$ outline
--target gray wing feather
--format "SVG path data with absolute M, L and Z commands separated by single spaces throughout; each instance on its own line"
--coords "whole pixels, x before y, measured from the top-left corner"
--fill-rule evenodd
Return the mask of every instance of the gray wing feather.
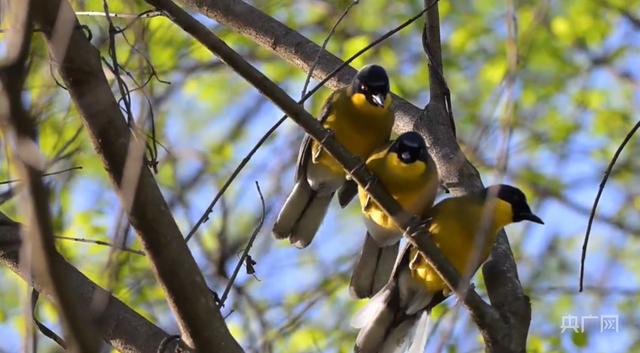
M 297 181 L 306 176 L 306 167 L 308 163 L 311 156 L 312 139 L 309 135 L 305 134 L 304 138 L 300 147 L 297 159 L 297 166 L 295 176 Z M 324 123 L 330 114 L 333 109 L 333 105 L 332 103 L 335 96 L 339 90 L 336 90 L 328 97 L 323 106 L 320 114 L 318 120 L 322 123 Z

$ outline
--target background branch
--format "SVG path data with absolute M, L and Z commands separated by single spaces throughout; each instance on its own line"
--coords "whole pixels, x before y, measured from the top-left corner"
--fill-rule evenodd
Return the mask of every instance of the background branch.
M 72 290 L 66 278 L 62 273 L 58 263 L 54 261 L 55 247 L 52 223 L 49 208 L 49 193 L 42 181 L 44 165 L 44 158 L 40 153 L 35 137 L 35 125 L 22 104 L 22 88 L 26 79 L 27 55 L 31 41 L 31 1 L 11 3 L 12 17 L 15 22 L 8 34 L 10 43 L 8 59 L 0 68 L 0 78 L 3 92 L 8 102 L 8 116 L 1 117 L 5 136 L 12 136 L 16 165 L 19 177 L 24 181 L 25 194 L 20 200 L 21 214 L 29 223 L 22 229 L 25 239 L 23 252 L 28 255 L 20 266 L 50 287 L 53 301 L 60 315 L 69 352 L 97 352 L 100 346 L 93 323 L 88 312 L 76 306 L 77 293 Z
M 52 254 L 52 261 L 66 280 L 70 289 L 75 295 L 75 305 L 79 308 L 90 308 L 95 293 L 99 292 L 108 295 L 110 298 L 107 305 L 100 318 L 102 338 L 114 348 L 121 352 L 130 353 L 156 353 L 161 342 L 169 335 L 89 279 L 63 258 L 58 252 Z M 0 264 L 6 266 L 24 280 L 29 281 L 36 289 L 50 300 L 53 298 L 53 288 L 39 276 L 32 277 L 20 263 L 19 249 L 22 242 L 20 238 L 20 224 L 9 219 L 4 214 L 0 213 Z M 175 342 L 163 352 L 177 352 L 178 347 L 185 353 L 193 352 L 185 345 Z
M 176 316 L 183 338 L 187 344 L 201 352 L 223 351 L 233 353 L 243 352 L 230 333 L 188 248 L 150 171 L 140 164 L 139 181 L 128 214 L 129 220 L 138 233 L 160 283 L 166 294 L 169 305 Z M 53 58 L 57 63 L 62 76 L 90 134 L 95 148 L 103 160 L 122 203 L 127 204 L 126 200 L 132 196 L 125 194 L 122 185 L 128 146 L 132 137 L 103 72 L 98 51 L 89 42 L 80 28 L 75 26 L 64 50 L 55 50 L 51 31 L 45 33 Z M 59 0 L 36 0 L 35 5 L 35 19 L 41 28 L 50 29 L 56 25 L 56 15 L 60 6 L 70 12 L 67 16 L 78 24 L 69 4 Z

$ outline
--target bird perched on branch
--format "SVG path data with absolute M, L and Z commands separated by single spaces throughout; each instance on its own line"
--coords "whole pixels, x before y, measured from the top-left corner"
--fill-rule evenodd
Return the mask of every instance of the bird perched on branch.
M 355 316 L 352 325 L 360 329 L 356 340 L 355 353 L 384 353 L 408 351 L 412 353 L 423 352 L 427 336 L 428 313 L 433 307 L 446 298 L 449 292 L 445 283 L 414 246 L 408 245 L 398 259 L 388 283 L 374 296 L 363 310 Z M 430 221 L 427 229 L 436 245 L 460 273 L 473 274 L 487 258 L 495 242 L 499 230 L 508 224 L 525 220 L 543 224 L 542 220 L 532 212 L 522 191 L 512 186 L 504 185 L 493 185 L 479 193 L 445 199 L 433 207 L 429 213 Z
M 399 203 L 405 211 L 422 219 L 432 206 L 439 186 L 439 179 L 435 164 L 429 155 L 424 140 L 421 135 L 415 132 L 408 132 L 401 135 L 394 141 L 371 155 L 366 162 L 367 167 L 384 187 Z M 353 296 L 357 298 L 370 297 L 386 284 L 392 271 L 397 256 L 399 244 L 403 232 L 381 208 L 376 202 L 372 200 L 363 188 L 359 187 L 359 197 L 362 211 L 365 217 L 367 231 L 361 254 L 352 274 L 350 289 Z
M 367 158 L 373 151 L 388 142 L 395 117 L 390 110 L 391 99 L 388 76 L 383 68 L 377 65 L 368 65 L 361 69 L 354 78 L 351 85 L 335 91 L 325 102 L 319 119 L 326 128 L 331 130 L 338 142 L 354 155 L 363 159 Z M 324 217 L 334 193 L 347 181 L 345 172 L 340 164 L 323 149 L 320 144 L 307 135 L 303 140 L 298 157 L 295 185 L 279 214 L 273 228 L 273 234 L 277 239 L 288 238 L 296 247 L 303 248 L 310 244 Z M 343 202 L 348 202 L 354 195 L 343 198 Z

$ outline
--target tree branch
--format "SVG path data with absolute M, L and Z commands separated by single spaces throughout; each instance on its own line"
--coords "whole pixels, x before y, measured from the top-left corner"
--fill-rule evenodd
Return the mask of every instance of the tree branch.
M 9 58 L 0 69 L 0 79 L 2 83 L 2 90 L 8 102 L 7 116 L 1 117 L 4 136 L 9 136 L 13 141 L 18 174 L 23 181 L 27 193 L 20 203 L 22 216 L 30 222 L 22 230 L 26 239 L 23 251 L 27 256 L 19 267 L 43 282 L 51 289 L 51 296 L 58 310 L 70 352 L 97 352 L 100 346 L 93 323 L 88 312 L 76 306 L 77 293 L 74 293 L 54 258 L 55 250 L 55 243 L 53 235 L 53 227 L 50 215 L 48 190 L 42 182 L 44 160 L 35 141 L 35 126 L 33 120 L 22 105 L 22 90 L 27 71 L 27 56 L 30 45 L 31 31 L 31 17 L 32 5 L 30 0 L 9 5 L 15 22 L 9 32 Z
M 448 90 L 445 85 L 444 80 L 441 49 L 439 15 L 438 4 L 425 13 L 425 25 L 423 39 L 423 45 L 429 60 L 429 73 L 430 81 L 429 85 L 430 91 L 430 102 L 436 101 L 440 102 L 444 102 L 445 89 Z M 425 4 L 428 4 L 429 0 L 424 0 Z
M 462 291 L 458 285 L 460 281 L 460 275 L 440 251 L 426 232 L 425 227 L 420 225 L 420 220 L 407 214 L 392 196 L 388 194 L 380 183 L 369 183 L 374 179 L 358 158 L 353 156 L 310 114 L 299 105 L 280 88 L 247 62 L 204 26 L 170 0 L 148 0 L 146 1 L 167 13 L 171 20 L 200 42 L 274 103 L 306 131 L 309 135 L 322 144 L 324 149 L 339 162 L 358 184 L 363 186 L 367 185 L 369 194 L 401 228 L 406 230 L 405 235 L 412 244 L 416 245 L 429 262 L 443 278 L 447 284 L 459 297 L 471 311 L 474 318 L 480 326 L 494 332 L 505 332 L 509 329 L 504 326 L 496 311 L 490 306 L 472 289 Z
M 201 352 L 218 352 L 241 353 L 242 349 L 230 334 L 199 269 L 188 249 L 162 195 L 149 170 L 140 164 L 139 180 L 128 215 L 129 220 L 140 236 L 146 253 L 152 262 L 154 271 L 167 296 L 169 306 L 176 316 L 184 341 Z M 64 0 L 36 0 L 34 8 L 36 22 L 44 29 L 49 48 L 73 99 L 77 105 L 95 148 L 103 160 L 120 199 L 124 205 L 130 197 L 122 190 L 123 175 L 129 142 L 132 137 L 103 72 L 98 51 L 85 37 L 68 3 Z M 56 15 L 60 11 L 74 25 L 65 47 L 56 46 L 52 29 L 58 24 Z
M 90 307 L 95 293 L 100 293 L 110 297 L 107 305 L 100 318 L 102 338 L 118 351 L 128 353 L 157 353 L 161 342 L 169 335 L 137 313 L 118 299 L 112 296 L 85 276 L 59 254 L 55 252 L 52 257 L 53 262 L 67 282 L 71 291 L 75 294 L 74 303 L 78 308 L 86 308 Z M 20 232 L 20 225 L 0 213 L 0 264 L 6 266 L 23 279 L 33 285 L 39 292 L 44 294 L 51 301 L 53 297 L 53 289 L 39 276 L 32 277 L 24 267 L 20 266 L 19 249 L 21 245 Z M 185 353 L 193 352 L 183 344 L 179 344 L 175 344 L 167 348 L 163 353 L 176 352 L 178 347 Z
M 518 277 L 516 265 L 505 232 L 501 230 L 489 259 L 483 267 L 483 273 L 491 303 L 499 315 L 500 329 L 494 329 L 482 325 L 476 320 L 486 345 L 485 352 L 525 352 L 527 335 L 531 318 L 531 307 L 529 299 L 524 293 Z M 427 134 L 434 124 L 443 130 L 436 136 L 440 138 L 447 137 L 449 141 L 455 141 L 455 124 L 453 117 L 449 90 L 443 72 L 440 36 L 439 14 L 437 6 L 428 11 L 425 17 L 425 26 L 423 34 L 423 46 L 429 61 L 429 76 L 430 100 L 424 111 L 422 124 L 418 125 L 418 130 Z M 478 171 L 470 163 L 465 160 L 466 173 L 471 177 L 466 186 L 473 190 L 482 186 Z M 436 161 L 441 175 L 455 175 L 455 171 L 441 171 L 442 165 Z M 446 131 L 442 122 L 448 119 L 451 129 Z M 447 144 L 446 140 L 440 143 Z

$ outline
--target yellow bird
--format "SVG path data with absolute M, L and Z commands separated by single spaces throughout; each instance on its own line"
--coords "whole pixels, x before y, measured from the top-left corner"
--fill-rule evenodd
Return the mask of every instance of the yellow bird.
M 426 216 L 434 201 L 439 185 L 439 180 L 436 166 L 427 151 L 427 147 L 421 135 L 415 132 L 408 132 L 401 135 L 393 142 L 371 155 L 368 159 L 366 164 L 368 168 L 391 195 L 397 200 L 404 210 L 422 219 Z M 392 220 L 379 206 L 376 202 L 372 200 L 361 186 L 358 190 L 362 211 L 364 215 L 367 231 L 362 251 L 354 269 L 351 280 L 350 289 L 353 297 L 360 298 L 370 297 L 386 284 L 389 279 L 397 256 L 399 243 L 403 233 Z
M 319 119 L 325 127 L 333 131 L 336 139 L 354 155 L 364 160 L 376 149 L 388 143 L 394 120 L 394 116 L 390 109 L 391 99 L 388 76 L 383 68 L 377 65 L 368 65 L 361 69 L 354 78 L 351 85 L 335 91 L 325 102 Z M 293 189 L 282 208 L 273 227 L 273 235 L 279 239 L 288 238 L 296 247 L 303 248 L 310 244 L 322 221 L 334 194 L 346 181 L 346 173 L 338 162 L 324 150 L 318 142 L 306 136 L 302 143 L 298 157 L 296 177 L 296 182 Z
M 428 312 L 448 295 L 447 286 L 435 271 L 413 246 L 408 246 L 399 258 L 389 282 L 374 296 L 363 310 L 353 320 L 352 325 L 360 329 L 355 346 L 355 353 L 378 353 L 405 352 L 423 352 L 426 342 L 428 318 Z M 430 221 L 427 227 L 435 243 L 459 272 L 470 271 L 474 273 L 489 255 L 500 229 L 508 224 L 525 220 L 543 224 L 542 220 L 532 212 L 522 191 L 512 186 L 502 184 L 489 187 L 477 194 L 472 194 L 446 199 L 434 206 L 429 213 Z M 413 339 L 408 339 L 413 331 Z

